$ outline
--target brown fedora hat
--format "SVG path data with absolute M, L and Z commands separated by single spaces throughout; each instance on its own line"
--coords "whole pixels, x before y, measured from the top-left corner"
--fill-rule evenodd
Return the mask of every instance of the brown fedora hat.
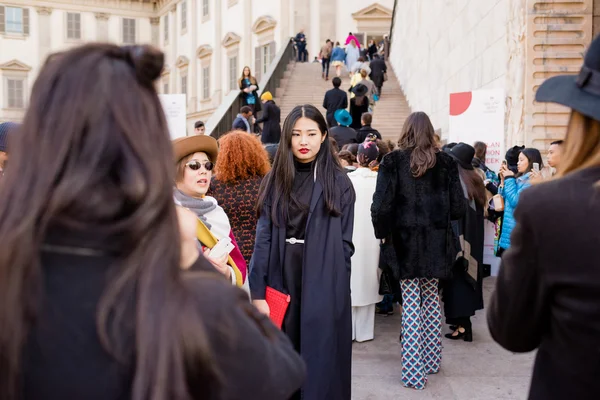
M 202 135 L 196 135 L 194 136 L 189 136 L 176 139 L 172 141 L 174 153 L 175 163 L 178 163 L 180 160 L 189 155 L 198 152 L 203 152 L 207 154 L 211 162 L 216 163 L 218 152 L 218 147 L 217 140 L 210 136 Z

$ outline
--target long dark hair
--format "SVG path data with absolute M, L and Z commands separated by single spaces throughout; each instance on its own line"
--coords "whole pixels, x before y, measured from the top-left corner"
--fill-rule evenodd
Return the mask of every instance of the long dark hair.
M 524 148 L 521 152 L 528 160 L 528 166 L 527 170 L 523 173 L 518 173 L 517 176 L 522 176 L 532 171 L 534 163 L 538 163 L 540 170 L 544 167 L 543 160 L 541 154 L 539 150 L 535 148 Z
M 487 196 L 485 186 L 482 177 L 478 174 L 476 170 L 468 170 L 464 168 L 457 162 L 460 177 L 462 181 L 466 187 L 467 192 L 467 196 L 469 200 L 474 200 L 476 204 L 477 204 L 483 208 L 486 204 L 487 200 Z
M 103 237 L 119 238 L 118 263 L 111 269 L 113 278 L 107 285 L 98 306 L 97 320 L 98 334 L 103 345 L 116 359 L 133 360 L 132 400 L 189 399 L 200 394 L 205 398 L 216 398 L 221 378 L 212 363 L 204 326 L 197 312 L 197 305 L 181 276 L 178 222 L 172 195 L 174 168 L 167 125 L 153 83 L 165 65 L 162 52 L 147 46 L 120 47 L 107 44 L 91 44 L 51 56 L 42 69 L 32 91 L 30 105 L 19 134 L 12 143 L 11 162 L 0 188 L 0 344 L 0 399 L 15 399 L 19 397 L 23 347 L 35 318 L 43 287 L 39 253 L 51 227 L 63 227 L 74 233 L 92 230 Z M 206 386 L 201 388 L 189 386 L 190 375 Z M 134 335 L 134 349 L 127 345 L 127 335 Z
M 434 136 L 435 132 L 430 120 L 427 114 L 423 112 L 413 112 L 406 120 L 403 126 L 401 135 L 399 139 L 398 144 L 400 150 L 411 150 L 411 158 L 410 163 L 412 175 L 416 178 L 420 177 L 426 173 L 426 171 L 434 167 L 436 163 L 436 155 L 439 151 L 436 144 Z
M 286 118 L 283 125 L 281 140 L 274 161 L 272 169 L 263 180 L 260 188 L 257 212 L 261 216 L 265 204 L 269 204 L 271 208 L 271 219 L 276 226 L 284 226 L 287 217 L 295 174 L 294 158 L 291 147 L 292 137 L 292 131 L 297 121 L 301 118 L 307 118 L 317 123 L 322 134 L 327 135 L 328 133 L 326 120 L 318 109 L 311 105 L 307 104 L 295 107 Z M 333 154 L 329 140 L 324 140 L 317 155 L 314 168 L 317 168 L 317 180 L 323 188 L 323 194 L 327 211 L 333 216 L 339 216 L 341 211 L 336 204 L 339 197 L 339 179 L 348 179 L 338 160 Z

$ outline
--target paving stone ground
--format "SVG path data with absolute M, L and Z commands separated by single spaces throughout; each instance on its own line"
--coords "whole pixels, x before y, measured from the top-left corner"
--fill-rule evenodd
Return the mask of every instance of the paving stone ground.
M 401 385 L 401 347 L 398 339 L 401 321 L 398 311 L 392 316 L 376 316 L 375 341 L 353 344 L 352 386 L 352 400 L 439 399 L 457 400 L 526 399 L 533 365 L 534 353 L 522 354 L 514 354 L 503 349 L 492 340 L 486 324 L 485 310 L 481 310 L 472 319 L 475 340 L 471 343 L 443 338 L 443 351 L 441 372 L 436 375 L 430 375 L 427 387 L 421 391 L 405 388 Z M 487 278 L 484 282 L 484 299 L 488 301 L 495 283 L 495 278 Z M 448 332 L 447 325 L 444 325 L 444 333 Z

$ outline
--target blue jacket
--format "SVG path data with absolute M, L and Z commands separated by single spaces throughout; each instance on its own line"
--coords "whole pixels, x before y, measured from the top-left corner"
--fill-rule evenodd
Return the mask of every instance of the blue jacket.
M 331 58 L 330 61 L 345 61 L 346 55 L 345 51 L 340 47 L 335 47 L 332 52 Z
M 504 210 L 504 216 L 502 222 L 502 231 L 499 246 L 506 250 L 510 247 L 510 236 L 516 224 L 514 216 L 514 212 L 517 206 L 520 194 L 522 191 L 532 185 L 529 181 L 530 174 L 525 175 L 516 179 L 512 178 L 505 179 L 504 187 L 499 189 L 499 193 L 503 196 L 505 205 Z

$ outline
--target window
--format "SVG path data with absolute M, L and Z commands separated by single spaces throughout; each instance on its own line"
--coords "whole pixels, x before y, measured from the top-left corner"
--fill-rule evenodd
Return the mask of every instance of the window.
M 168 14 L 164 16 L 164 41 L 166 42 L 168 41 L 169 33 L 169 18 Z
M 81 39 L 81 14 L 77 13 L 67 13 L 67 38 L 76 40 Z
M 209 0 L 202 0 L 202 16 L 204 17 L 208 17 L 209 15 Z
M 136 21 L 135 19 L 123 18 L 123 43 L 128 44 L 135 44 L 136 40 Z
M 238 58 L 239 57 L 235 56 L 229 59 L 229 73 L 230 85 L 229 89 L 230 91 L 234 90 L 239 89 L 237 82 L 238 72 Z
M 163 93 L 165 94 L 169 94 L 169 85 L 168 83 L 164 83 L 163 86 Z
M 24 108 L 24 79 L 7 79 L 6 81 L 7 85 L 8 105 L 9 108 Z
M 262 47 L 262 73 L 265 75 L 269 67 L 271 57 L 270 56 L 270 45 L 266 45 Z
M 185 95 L 186 99 L 186 104 L 187 102 L 187 97 L 188 99 L 187 92 L 187 76 L 182 76 L 181 79 L 181 93 Z
M 203 99 L 209 99 L 210 95 L 210 67 L 207 66 L 202 68 L 203 89 L 202 96 Z
M 187 1 L 185 0 L 183 0 L 181 4 L 181 29 L 184 30 L 187 28 Z
M 10 7 L 5 7 L 5 23 L 6 29 L 5 27 L 7 33 L 24 33 L 24 14 L 22 8 Z

